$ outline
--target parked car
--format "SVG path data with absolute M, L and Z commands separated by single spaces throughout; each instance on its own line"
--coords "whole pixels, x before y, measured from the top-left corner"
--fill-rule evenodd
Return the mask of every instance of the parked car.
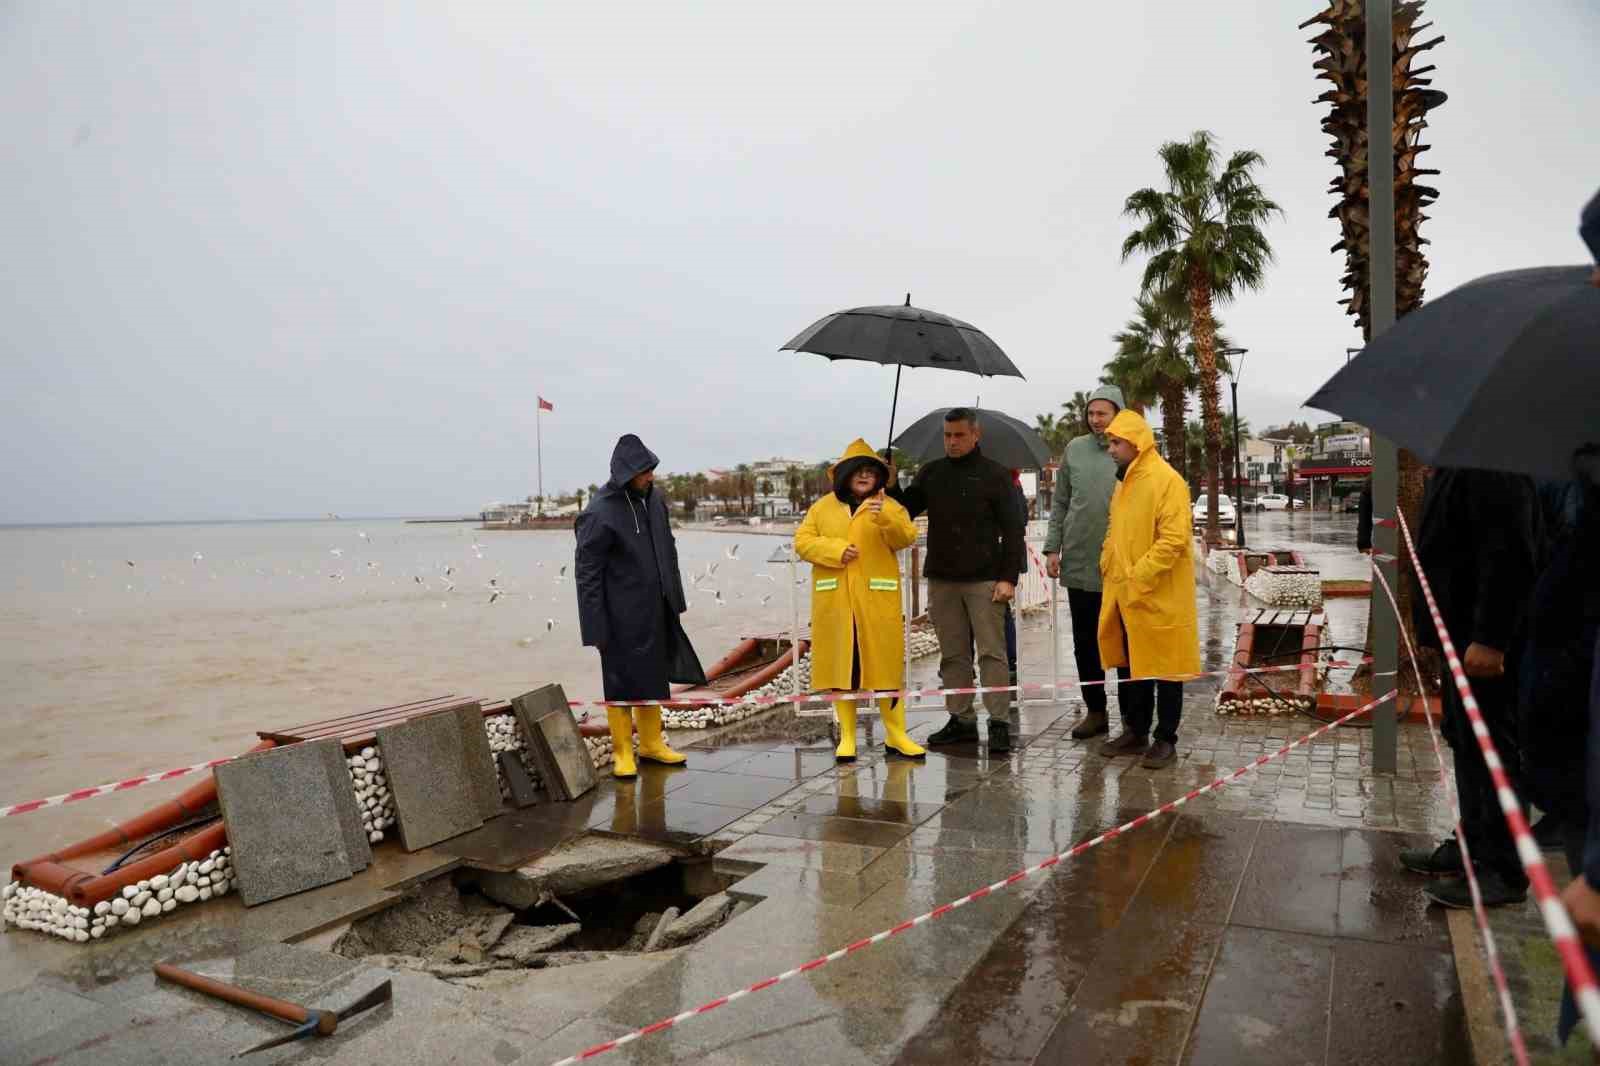
M 1255 509 L 1259 511 L 1280 510 L 1287 510 L 1291 508 L 1291 500 L 1287 495 L 1275 493 L 1266 493 L 1257 496 L 1254 501 Z
M 1236 524 L 1237 517 L 1233 503 L 1229 497 L 1221 494 L 1218 498 L 1218 516 L 1219 524 L 1231 526 Z M 1192 515 L 1194 523 L 1198 525 L 1204 524 L 1207 520 L 1208 500 L 1207 495 L 1201 495 L 1196 500 L 1193 507 Z

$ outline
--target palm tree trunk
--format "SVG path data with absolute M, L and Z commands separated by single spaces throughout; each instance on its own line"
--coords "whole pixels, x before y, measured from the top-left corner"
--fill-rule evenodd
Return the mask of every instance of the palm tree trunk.
M 1222 431 L 1215 345 L 1215 325 L 1212 313 L 1210 288 L 1203 271 L 1197 264 L 1189 268 L 1188 297 L 1192 321 L 1191 329 L 1199 367 L 1202 421 L 1205 432 L 1205 460 L 1207 483 L 1206 539 L 1208 544 L 1217 544 L 1220 540 L 1218 511 L 1221 488 L 1220 475 L 1220 460 Z
M 1169 463 L 1187 482 L 1187 443 L 1185 435 L 1186 403 L 1185 391 L 1181 382 L 1168 380 L 1163 383 L 1161 400 L 1164 436 L 1167 444 L 1167 456 Z

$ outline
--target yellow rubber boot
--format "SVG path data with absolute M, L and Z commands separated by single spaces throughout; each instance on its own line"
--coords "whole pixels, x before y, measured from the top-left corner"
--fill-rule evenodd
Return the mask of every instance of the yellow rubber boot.
M 879 701 L 880 717 L 884 727 L 886 750 L 906 757 L 915 758 L 925 757 L 926 750 L 909 737 L 906 731 L 906 714 L 903 702 L 897 699 L 884 698 Z
M 638 707 L 635 716 L 639 736 L 638 755 L 641 760 L 667 765 L 680 765 L 686 762 L 686 756 L 673 750 L 667 745 L 663 735 L 661 711 L 660 706 Z
M 630 779 L 637 776 L 637 772 L 633 747 L 633 720 L 629 708 L 607 706 L 608 723 L 613 744 L 613 776 L 617 778 Z
M 836 762 L 851 762 L 856 759 L 857 725 L 857 706 L 854 700 L 843 700 L 833 703 L 838 718 L 840 729 L 840 742 L 836 752 Z

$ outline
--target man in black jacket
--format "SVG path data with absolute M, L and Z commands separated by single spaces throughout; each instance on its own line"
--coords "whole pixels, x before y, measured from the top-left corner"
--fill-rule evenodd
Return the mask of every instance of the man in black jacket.
M 619 438 L 610 461 L 610 478 L 579 517 L 576 526 L 575 572 L 582 641 L 600 652 L 605 700 L 627 701 L 666 699 L 671 682 L 704 683 L 705 674 L 677 617 L 687 609 L 677 554 L 664 496 L 653 490 L 654 471 L 660 460 L 634 434 Z M 632 736 L 637 723 L 640 759 L 670 765 L 684 764 L 686 758 L 665 744 L 660 706 L 608 706 L 608 721 L 613 741 L 613 776 L 627 779 L 636 775 Z
M 1006 687 L 1009 675 L 1004 632 L 1005 605 L 1013 599 L 1017 579 L 1024 566 L 1024 519 L 1016 505 L 1010 471 L 980 454 L 981 432 L 976 411 L 955 407 L 946 413 L 943 426 L 946 457 L 925 465 L 909 488 L 889 491 L 915 517 L 925 512 L 929 515 L 928 550 L 924 571 L 929 581 L 929 613 L 941 646 L 940 678 L 944 688 L 973 687 L 973 647 L 975 642 L 981 686 Z M 978 734 L 972 695 L 947 695 L 948 724 L 930 736 L 928 743 L 935 745 L 974 741 Z M 1010 751 L 1007 692 L 984 694 L 989 717 L 988 745 L 992 752 Z
M 1527 477 L 1483 470 L 1438 468 L 1429 476 L 1417 540 L 1417 561 L 1427 576 L 1451 642 L 1457 650 L 1491 738 L 1515 790 L 1521 793 L 1517 714 L 1517 672 L 1522 630 L 1536 575 L 1539 519 L 1535 488 Z M 1462 823 L 1485 905 L 1516 903 L 1526 898 L 1527 879 L 1497 799 L 1497 792 L 1455 685 L 1447 674 L 1442 685 L 1443 735 L 1452 748 Z M 1400 861 L 1413 872 L 1447 877 L 1424 890 L 1430 900 L 1453 908 L 1472 906 L 1459 847 L 1452 838 L 1432 850 L 1403 850 Z M 1420 589 L 1413 598 L 1415 631 L 1424 645 L 1442 646 Z

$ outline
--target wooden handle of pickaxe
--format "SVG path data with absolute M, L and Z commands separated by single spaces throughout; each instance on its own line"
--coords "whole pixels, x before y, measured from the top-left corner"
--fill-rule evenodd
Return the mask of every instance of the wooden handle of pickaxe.
M 331 1018 L 329 1012 L 314 1012 L 304 1006 L 256 993 L 235 985 L 223 982 L 164 963 L 157 963 L 154 968 L 156 976 L 213 997 L 272 1016 L 299 1026 L 310 1021 L 314 1015 Z

